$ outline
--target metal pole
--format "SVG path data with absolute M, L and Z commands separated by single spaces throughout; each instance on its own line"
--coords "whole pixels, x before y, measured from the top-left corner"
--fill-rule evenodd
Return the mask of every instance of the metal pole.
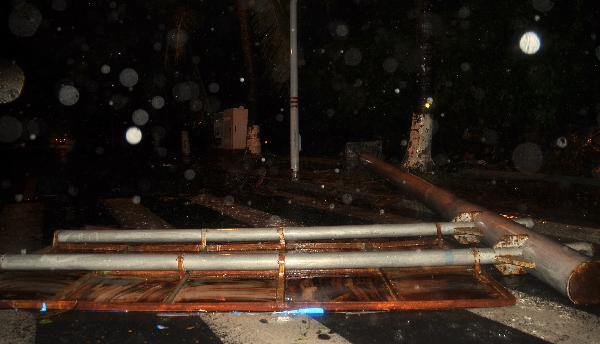
M 298 86 L 298 63 L 297 40 L 297 0 L 290 0 L 290 161 L 292 176 L 292 180 L 297 180 L 299 169 L 299 152 L 300 146 L 299 139 Z
M 72 270 L 95 271 L 117 270 L 121 271 L 134 270 L 146 271 L 211 270 L 269 270 L 278 269 L 280 262 L 279 252 L 254 254 L 194 254 L 187 255 L 167 254 L 58 254 L 6 255 L 0 256 L 0 271 L 11 270 L 29 271 L 34 270 Z M 501 256 L 519 257 L 522 249 L 515 248 L 485 249 L 427 250 L 316 253 L 292 252 L 286 254 L 284 263 L 287 269 L 333 269 L 380 268 L 434 266 L 461 266 L 478 264 L 496 264 Z
M 61 230 L 55 232 L 55 243 L 197 243 L 202 241 L 211 242 L 242 242 L 265 241 L 280 241 L 280 231 L 287 240 L 297 241 L 312 240 L 356 239 L 379 238 L 392 238 L 426 236 L 436 236 L 439 225 L 441 235 L 458 235 L 465 234 L 465 229 L 476 227 L 474 222 L 442 222 L 440 223 L 393 224 L 356 225 L 344 226 L 286 227 L 248 228 L 208 229 L 127 230 Z M 518 219 L 524 223 L 530 223 L 530 219 Z
M 419 177 L 401 170 L 370 155 L 362 154 L 360 158 L 362 162 L 387 178 L 408 194 L 449 219 L 453 219 L 469 213 L 474 222 L 484 230 L 483 242 L 491 246 L 501 245 L 524 234 L 529 236 L 523 247 L 523 258 L 535 263 L 536 267 L 530 273 L 570 298 L 573 302 L 585 304 L 600 303 L 600 261 L 592 261 L 573 250 L 544 236 L 540 235 L 493 212 L 472 203 L 462 200 L 451 193 L 436 186 Z

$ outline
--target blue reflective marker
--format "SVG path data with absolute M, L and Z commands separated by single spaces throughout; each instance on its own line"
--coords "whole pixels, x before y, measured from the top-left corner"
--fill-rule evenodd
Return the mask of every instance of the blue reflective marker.
M 41 307 L 40 312 L 46 312 L 47 310 L 47 306 L 45 302 L 43 302 Z
M 304 308 L 293 310 L 284 311 L 280 312 L 276 312 L 277 314 L 294 315 L 322 315 L 325 313 L 324 309 L 319 307 L 314 307 L 316 308 Z

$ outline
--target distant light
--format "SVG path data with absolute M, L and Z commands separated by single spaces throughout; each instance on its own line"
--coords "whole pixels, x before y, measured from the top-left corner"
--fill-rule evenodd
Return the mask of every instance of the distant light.
M 132 145 L 136 145 L 140 143 L 142 139 L 142 133 L 140 129 L 136 127 L 131 127 L 127 129 L 125 137 L 128 143 Z
M 111 67 L 110 66 L 105 64 L 106 65 L 101 66 L 101 73 L 104 74 L 109 74 L 111 70 Z
M 541 42 L 539 36 L 534 31 L 530 31 L 523 34 L 520 40 L 519 45 L 523 53 L 530 55 L 532 55 L 538 52 L 541 46 Z
M 400 89 L 398 88 L 397 88 L 393 91 L 397 94 L 399 94 L 400 93 Z
M 245 82 L 245 78 L 243 77 L 242 77 L 239 79 L 241 83 Z

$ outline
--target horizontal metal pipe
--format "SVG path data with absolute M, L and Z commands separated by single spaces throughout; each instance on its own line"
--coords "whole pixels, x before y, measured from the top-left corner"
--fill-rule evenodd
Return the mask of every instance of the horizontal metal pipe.
M 437 225 L 440 225 L 441 235 L 455 235 L 456 228 L 475 227 L 473 222 L 445 222 L 441 223 L 389 224 L 335 226 L 260 228 L 203 229 L 131 230 L 60 230 L 55 233 L 55 243 L 197 243 L 201 242 L 203 234 L 206 242 L 249 242 L 280 241 L 279 231 L 283 232 L 284 239 L 293 241 L 314 240 L 355 239 L 407 237 L 424 236 L 437 236 Z
M 508 237 L 526 234 L 528 238 L 523 248 L 523 257 L 535 264 L 536 268 L 530 271 L 535 276 L 571 299 L 574 303 L 600 303 L 600 261 L 592 261 L 578 253 L 544 236 L 529 230 L 525 227 L 482 207 L 463 200 L 451 193 L 430 183 L 423 179 L 399 169 L 372 156 L 364 154 L 359 156 L 362 162 L 384 176 L 395 184 L 402 190 L 448 219 L 453 219 L 467 213 L 473 214 L 473 221 L 484 230 L 483 242 L 491 246 L 496 245 Z
M 74 270 L 95 271 L 118 270 L 123 271 L 132 270 L 153 271 L 202 270 L 270 270 L 279 268 L 279 254 L 274 252 L 255 254 L 192 254 L 179 256 L 175 254 L 58 254 L 4 255 L 0 257 L 0 271 L 7 270 L 27 271 L 32 270 Z M 495 264 L 497 256 L 520 256 L 522 250 L 513 248 L 493 249 L 428 250 L 318 253 L 290 252 L 285 255 L 285 266 L 289 269 L 326 269 L 408 267 L 430 266 L 473 265 L 478 258 L 480 264 Z

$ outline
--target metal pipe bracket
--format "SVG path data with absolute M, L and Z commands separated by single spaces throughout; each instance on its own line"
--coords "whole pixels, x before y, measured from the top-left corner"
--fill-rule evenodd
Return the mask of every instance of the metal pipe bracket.
M 493 247 L 494 249 L 503 248 L 520 248 L 524 246 L 528 239 L 529 238 L 527 234 L 515 234 L 513 235 L 506 235 L 501 238 L 501 240 L 496 243 Z
M 454 230 L 455 234 L 453 236 L 455 240 L 462 244 L 471 244 L 480 242 L 483 235 L 483 230 L 479 228 L 475 227 L 455 227 Z M 460 223 L 463 222 L 468 222 L 473 223 L 478 214 L 482 211 L 472 211 L 470 212 L 464 212 L 452 219 L 452 222 Z
M 505 256 L 499 256 L 495 258 L 500 264 L 493 265 L 499 270 L 501 274 L 506 276 L 511 275 L 521 275 L 526 273 L 528 269 L 535 269 L 535 263 L 524 259 L 520 257 L 507 255 Z

